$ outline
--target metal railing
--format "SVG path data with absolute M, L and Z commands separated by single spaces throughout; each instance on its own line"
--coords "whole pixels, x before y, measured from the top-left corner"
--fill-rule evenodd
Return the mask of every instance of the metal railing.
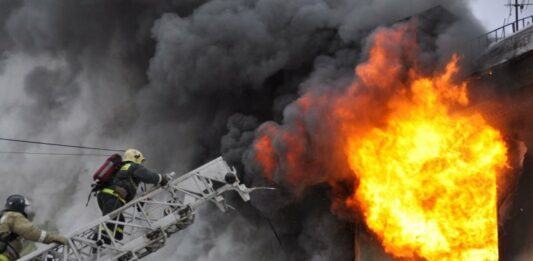
M 476 38 L 478 48 L 487 48 L 490 44 L 498 42 L 503 40 L 517 32 L 522 29 L 528 27 L 533 24 L 533 15 L 519 19 L 517 22 L 510 23 L 502 26 L 484 34 Z

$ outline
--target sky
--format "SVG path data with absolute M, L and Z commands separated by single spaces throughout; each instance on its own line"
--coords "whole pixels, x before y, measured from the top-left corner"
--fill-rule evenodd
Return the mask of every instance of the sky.
M 508 0 L 472 0 L 471 4 L 474 15 L 480 20 L 486 29 L 487 32 L 495 29 L 503 25 L 511 22 L 515 19 L 514 16 L 514 8 L 511 14 L 509 12 L 509 8 L 503 5 L 508 4 Z M 527 6 L 519 13 L 519 17 L 521 18 L 533 15 L 533 6 Z M 518 3 L 529 3 L 533 4 L 533 0 L 519 0 Z

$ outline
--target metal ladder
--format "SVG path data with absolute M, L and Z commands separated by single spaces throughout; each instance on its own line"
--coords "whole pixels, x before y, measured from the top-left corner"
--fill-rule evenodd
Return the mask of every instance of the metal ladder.
M 244 201 L 249 201 L 251 192 L 257 188 L 247 188 L 244 184 L 240 184 L 234 168 L 230 168 L 223 159 L 220 157 L 171 181 L 167 186 L 154 189 L 131 201 L 121 208 L 95 221 L 68 235 L 69 241 L 68 245 L 60 245 L 54 244 L 42 249 L 37 250 L 19 259 L 25 261 L 45 261 L 118 260 L 139 260 L 164 246 L 167 238 L 193 222 L 195 210 L 204 203 L 209 202 L 216 204 L 221 211 L 225 212 L 230 208 L 225 202 L 223 194 L 229 191 L 236 191 Z M 120 241 L 106 235 L 114 235 L 119 226 L 123 226 L 124 238 Z

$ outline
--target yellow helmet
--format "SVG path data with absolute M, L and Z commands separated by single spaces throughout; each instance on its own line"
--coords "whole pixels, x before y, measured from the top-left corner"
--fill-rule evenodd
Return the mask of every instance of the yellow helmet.
M 123 157 L 123 161 L 130 161 L 138 164 L 142 164 L 143 163 L 145 159 L 143 155 L 139 150 L 133 149 L 127 149 L 124 154 Z

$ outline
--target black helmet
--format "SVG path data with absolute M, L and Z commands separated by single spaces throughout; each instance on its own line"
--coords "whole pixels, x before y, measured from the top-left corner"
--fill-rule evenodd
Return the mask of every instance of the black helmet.
M 18 213 L 27 214 L 25 213 L 25 209 L 29 204 L 29 203 L 25 197 L 21 195 L 15 194 L 9 196 L 6 201 L 5 208 L 6 210 L 11 211 L 20 212 Z

